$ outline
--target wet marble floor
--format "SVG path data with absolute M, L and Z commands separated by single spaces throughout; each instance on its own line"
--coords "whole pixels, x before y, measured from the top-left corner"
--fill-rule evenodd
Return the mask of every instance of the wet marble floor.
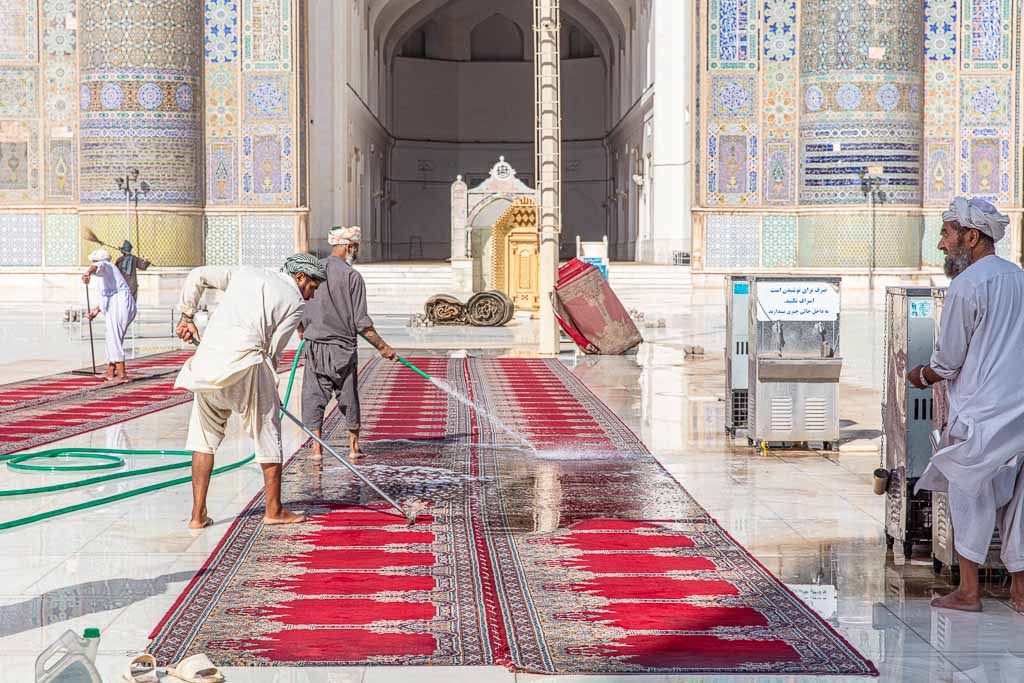
M 646 318 L 664 317 L 666 327 L 643 329 L 647 341 L 635 357 L 595 358 L 563 354 L 563 361 L 640 435 L 667 469 L 739 541 L 875 663 L 885 681 L 1024 681 L 1024 618 L 1009 610 L 1005 585 L 989 583 L 983 614 L 966 614 L 932 610 L 927 603 L 933 592 L 949 590 L 948 577 L 933 575 L 926 548 L 919 547 L 909 562 L 886 550 L 882 528 L 883 499 L 871 494 L 871 471 L 876 466 L 881 374 L 881 304 L 870 298 L 843 310 L 842 448 L 836 452 L 757 452 L 724 437 L 723 290 L 710 288 L 651 306 Z M 201 533 L 185 529 L 191 491 L 179 487 L 0 534 L 0 680 L 31 681 L 35 655 L 61 632 L 95 626 L 102 630 L 99 664 L 106 681 L 118 681 L 127 661 L 147 645 L 147 635 L 213 549 L 235 515 L 260 488 L 261 474 L 253 464 L 216 478 L 211 491 L 210 513 L 217 523 Z M 340 669 L 228 669 L 229 681 L 269 683 L 317 683 L 550 680 L 557 681 L 798 681 L 792 677 L 593 677 L 516 675 L 499 668 L 422 669 L 372 667 Z M 0 307 L 0 341 L 8 352 L 0 363 L 0 383 L 84 365 L 90 352 L 79 331 L 63 325 L 59 308 L 28 312 Z M 459 330 L 407 328 L 399 318 L 378 320 L 381 331 L 397 346 L 421 354 L 459 352 L 518 355 L 530 353 L 531 324 L 525 320 L 509 330 Z M 181 448 L 190 408 L 186 405 L 67 440 L 63 444 L 133 448 Z M 148 483 L 145 479 L 45 497 L 0 500 L 0 519 L 5 520 Z M 0 489 L 31 486 L 42 477 L 0 468 Z M 248 454 L 250 447 L 234 425 L 224 453 Z M 139 353 L 175 347 L 174 341 L 154 337 L 139 340 Z M 286 451 L 294 450 L 301 440 L 296 428 L 286 427 Z M 683 345 L 704 345 L 705 357 L 685 358 Z M 153 460 L 129 459 L 129 467 L 149 466 Z

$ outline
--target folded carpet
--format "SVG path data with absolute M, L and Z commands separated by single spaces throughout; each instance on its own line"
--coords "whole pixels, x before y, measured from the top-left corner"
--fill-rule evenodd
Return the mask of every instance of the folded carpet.
M 516 670 L 555 673 L 658 673 L 875 674 L 873 666 L 728 535 L 659 464 L 620 419 L 557 361 L 532 359 L 414 359 L 415 363 L 470 396 L 487 414 L 467 407 L 397 365 L 374 362 L 361 374 L 367 456 L 362 466 L 389 494 L 423 512 L 409 528 L 331 460 L 312 461 L 303 450 L 286 465 L 284 499 L 311 516 L 309 524 L 264 527 L 260 495 L 240 515 L 202 569 L 154 631 L 151 650 L 163 665 L 202 650 L 223 665 L 503 665 Z M 336 414 L 323 430 L 340 444 L 347 436 Z M 496 421 L 526 436 L 538 450 L 523 449 Z

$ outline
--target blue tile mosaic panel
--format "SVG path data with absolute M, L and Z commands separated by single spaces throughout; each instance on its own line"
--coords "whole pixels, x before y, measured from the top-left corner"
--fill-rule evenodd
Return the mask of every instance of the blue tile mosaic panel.
M 285 259 L 295 252 L 295 218 L 291 215 L 243 215 L 241 222 L 241 246 L 240 261 L 241 265 L 252 265 L 277 269 L 281 267 Z
M 710 269 L 723 268 L 756 268 L 759 263 L 759 234 L 761 218 L 755 215 L 711 215 L 706 216 L 706 250 L 705 267 Z
M 0 214 L 0 266 L 42 266 L 42 254 L 43 234 L 41 217 L 37 214 Z
M 206 215 L 205 247 L 205 265 L 230 266 L 239 266 L 240 251 L 239 232 L 239 217 L 235 215 Z
M 47 213 L 45 217 L 45 261 L 47 266 L 77 266 L 80 262 L 79 218 L 77 214 L 69 213 L 60 214 L 56 213 Z
M 761 264 L 763 268 L 788 268 L 797 266 L 797 220 L 795 216 L 772 215 L 765 215 L 762 222 L 761 241 Z
M 708 19 L 708 69 L 736 70 L 756 69 L 758 65 L 758 11 L 756 0 L 710 0 Z

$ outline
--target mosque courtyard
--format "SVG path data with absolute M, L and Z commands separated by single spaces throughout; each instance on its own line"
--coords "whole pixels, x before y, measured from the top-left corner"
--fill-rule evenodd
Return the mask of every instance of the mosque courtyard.
M 845 365 L 840 386 L 842 439 L 837 451 L 760 451 L 729 439 L 724 432 L 724 288 L 703 286 L 684 289 L 645 308 L 647 319 L 664 318 L 665 327 L 643 327 L 645 342 L 634 357 L 587 357 L 564 351 L 558 359 L 645 443 L 662 467 L 751 555 L 877 667 L 883 681 L 1012 681 L 1024 675 L 1024 618 L 1010 610 L 1006 585 L 987 583 L 982 614 L 929 609 L 931 595 L 949 590 L 949 573 L 934 575 L 927 547 L 917 546 L 909 562 L 887 550 L 883 533 L 884 499 L 871 493 L 871 474 L 879 459 L 881 359 L 879 293 L 849 293 L 843 315 Z M 97 663 L 105 681 L 119 680 L 129 660 L 150 646 L 150 634 L 200 570 L 263 483 L 257 467 L 253 463 L 213 478 L 209 512 L 215 524 L 202 531 L 189 531 L 190 487 L 178 486 L 0 533 L 0 655 L 4 681 L 30 681 L 37 654 L 63 631 L 99 627 L 102 637 Z M 374 681 L 741 681 L 862 680 L 860 676 L 738 675 L 574 675 L 571 669 L 549 677 L 495 666 L 323 666 L 224 667 L 227 680 L 276 683 Z M 89 365 L 88 344 L 76 326 L 62 322 L 62 309 L 45 305 L 31 314 L 9 305 L 0 310 L 6 355 L 0 372 L 12 382 Z M 404 354 L 431 368 L 451 357 L 530 358 L 531 321 L 519 320 L 500 330 L 407 327 L 406 316 L 379 316 L 378 331 Z M 571 513 L 569 484 L 578 472 L 601 469 L 581 447 L 518 455 L 511 468 L 530 483 L 518 493 L 512 524 L 537 534 L 565 525 Z M 143 449 L 181 449 L 190 407 L 185 403 L 47 445 Z M 0 521 L 13 519 L 164 480 L 169 475 L 153 475 L 66 492 L 0 499 Z M 401 496 L 403 476 L 442 483 L 445 472 L 397 468 L 398 481 L 380 464 L 386 444 L 367 441 L 366 471 L 382 478 L 384 489 Z M 28 487 L 82 476 L 17 472 L 0 469 L 0 489 Z M 153 324 L 150 338 L 135 339 L 133 351 L 141 356 L 179 347 Z M 317 468 L 324 491 L 351 477 L 328 458 Z M 308 459 L 299 430 L 286 423 L 285 452 Z M 223 462 L 251 451 L 233 423 Z M 615 482 L 613 478 L 592 482 L 597 498 Z M 684 346 L 703 345 L 705 356 L 685 356 Z M 128 469 L 154 464 L 129 456 Z

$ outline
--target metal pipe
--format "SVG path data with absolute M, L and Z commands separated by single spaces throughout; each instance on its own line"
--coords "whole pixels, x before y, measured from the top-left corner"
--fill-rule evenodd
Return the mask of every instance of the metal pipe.
M 325 442 L 295 416 L 282 406 L 281 412 L 298 426 L 307 435 L 333 456 L 355 475 L 395 509 L 412 525 L 416 520 L 416 514 L 404 510 L 401 506 L 385 493 L 355 467 L 345 459 L 334 449 Z

